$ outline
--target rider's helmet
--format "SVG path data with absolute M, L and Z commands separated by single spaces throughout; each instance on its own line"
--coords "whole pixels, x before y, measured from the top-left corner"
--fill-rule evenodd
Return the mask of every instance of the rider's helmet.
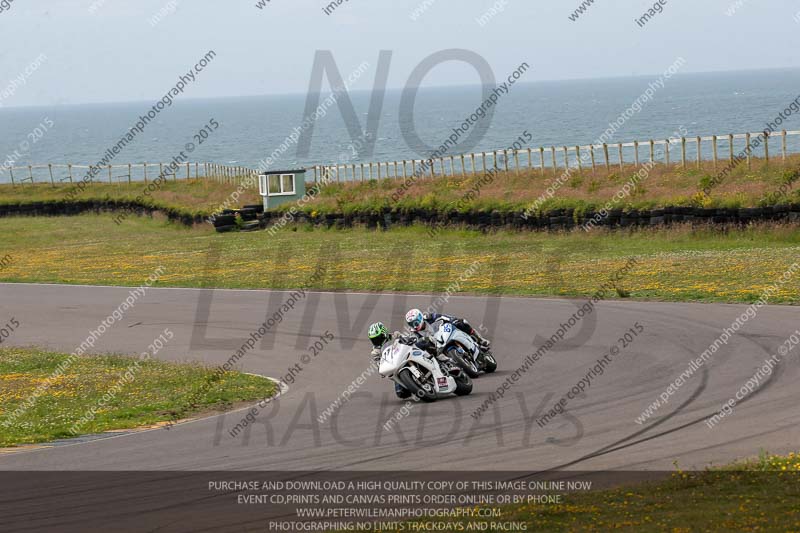
M 385 325 L 381 322 L 377 322 L 370 326 L 368 332 L 368 336 L 374 347 L 379 347 L 383 345 L 389 338 L 389 333 Z
M 422 313 L 419 309 L 412 309 L 407 312 L 405 317 L 406 323 L 412 328 L 416 331 L 422 330 L 425 324 L 424 317 Z

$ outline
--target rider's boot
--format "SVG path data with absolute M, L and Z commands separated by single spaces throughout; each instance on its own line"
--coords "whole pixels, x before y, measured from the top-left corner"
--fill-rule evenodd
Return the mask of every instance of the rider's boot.
M 394 385 L 395 391 L 396 396 L 401 399 L 406 399 L 411 397 L 412 393 L 397 383 L 395 381 Z
M 478 331 L 473 328 L 470 334 L 472 336 L 476 339 L 479 345 L 483 348 L 489 348 L 490 344 L 490 341 L 482 336 Z

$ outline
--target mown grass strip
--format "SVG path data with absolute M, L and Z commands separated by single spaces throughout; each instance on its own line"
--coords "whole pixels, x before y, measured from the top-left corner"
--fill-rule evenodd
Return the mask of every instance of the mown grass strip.
M 563 494 L 561 504 L 527 504 L 500 508 L 501 517 L 490 520 L 496 523 L 523 523 L 529 532 L 616 531 L 642 532 L 687 531 L 729 532 L 736 531 L 798 531 L 800 526 L 800 456 L 793 453 L 787 456 L 764 455 L 757 461 L 735 464 L 727 467 L 696 472 L 675 471 L 667 480 L 605 490 Z M 440 520 L 439 525 L 450 525 L 436 531 L 469 531 L 470 523 L 473 531 L 504 531 L 496 528 L 477 529 L 475 525 L 489 520 L 466 518 L 459 520 Z M 406 531 L 413 531 L 412 523 L 408 523 Z
M 471 271 L 456 287 L 459 293 L 583 297 L 593 295 L 600 283 L 635 255 L 639 260 L 620 282 L 620 295 L 638 299 L 684 301 L 753 302 L 800 258 L 800 227 L 789 225 L 762 225 L 723 230 L 682 226 L 673 228 L 559 233 L 494 232 L 443 230 L 432 240 L 424 227 L 404 227 L 383 231 L 363 229 L 330 230 L 293 226 L 271 235 L 266 232 L 218 234 L 205 227 L 192 229 L 147 218 L 133 218 L 117 226 L 109 215 L 84 215 L 72 217 L 44 218 L 17 217 L 0 219 L 0 230 L 4 236 L 0 256 L 11 257 L 0 270 L 0 281 L 135 286 L 160 265 L 166 268 L 156 287 L 285 288 L 302 287 L 318 264 L 326 264 L 326 275 L 308 289 L 442 293 L 466 272 Z M 769 303 L 800 303 L 800 275 L 781 286 Z
M 0 353 L 0 447 L 46 442 L 76 436 L 73 430 L 79 421 L 78 434 L 93 434 L 111 430 L 135 428 L 188 417 L 201 412 L 223 410 L 238 402 L 253 401 L 272 396 L 276 391 L 276 385 L 268 379 L 238 372 L 229 372 L 215 381 L 213 387 L 204 386 L 213 374 L 214 369 L 195 364 L 182 364 L 117 356 L 88 356 L 79 358 L 61 373 L 55 371 L 69 356 L 65 354 L 30 348 L 1 348 Z M 10 416 L 34 394 L 38 387 L 42 391 L 32 406 L 10 420 Z M 137 368 L 131 381 L 125 378 L 132 367 Z M 192 394 L 200 389 L 202 394 Z M 93 408 L 96 412 L 88 416 Z

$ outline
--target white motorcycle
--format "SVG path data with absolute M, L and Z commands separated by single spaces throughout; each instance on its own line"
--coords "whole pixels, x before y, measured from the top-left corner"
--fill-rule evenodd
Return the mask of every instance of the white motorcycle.
M 454 393 L 459 396 L 469 395 L 472 391 L 473 386 L 470 377 L 458 368 L 444 370 L 437 359 L 428 355 L 418 347 L 406 344 L 402 339 L 397 339 L 383 350 L 379 366 L 379 372 L 383 377 L 387 377 L 398 383 L 409 392 L 409 397 L 414 396 L 425 402 L 432 402 L 437 400 L 439 395 Z
M 443 353 L 452 361 L 467 373 L 470 378 L 477 378 L 481 370 L 487 373 L 493 373 L 497 368 L 497 362 L 489 349 L 483 349 L 468 335 L 448 321 L 438 320 L 432 325 L 434 332 L 433 337 L 439 352 Z

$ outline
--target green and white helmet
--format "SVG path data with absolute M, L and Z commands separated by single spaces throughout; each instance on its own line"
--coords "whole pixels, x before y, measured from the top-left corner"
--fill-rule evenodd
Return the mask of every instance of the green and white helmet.
M 388 331 L 385 325 L 381 322 L 376 322 L 369 327 L 368 336 L 374 347 L 380 347 L 388 340 L 390 336 Z

